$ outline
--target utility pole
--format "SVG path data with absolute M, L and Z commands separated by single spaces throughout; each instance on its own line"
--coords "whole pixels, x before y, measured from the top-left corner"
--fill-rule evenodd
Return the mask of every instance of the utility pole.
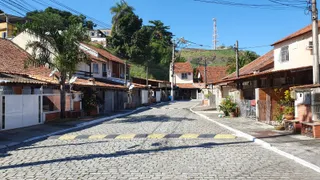
M 148 73 L 149 69 L 147 64 L 146 69 L 146 86 L 150 85 L 148 83 Z
M 238 79 L 239 75 L 239 47 L 238 40 L 237 40 L 235 45 L 236 57 L 236 76 Z
M 217 48 L 217 43 L 218 41 L 217 36 L 218 38 L 217 29 L 217 22 L 215 18 L 213 18 L 213 25 L 214 23 L 213 32 L 213 49 L 216 50 Z
M 205 85 L 205 89 L 207 86 L 207 60 L 208 59 L 204 58 L 204 75 L 205 81 L 204 79 Z
M 124 86 L 127 86 L 127 60 L 125 60 L 125 64 L 124 73 L 124 77 L 125 81 L 124 82 Z
M 315 84 L 319 84 L 319 47 L 318 30 L 318 12 L 316 0 L 312 0 L 312 25 L 313 43 L 313 83 Z
M 173 40 L 172 55 L 171 69 L 170 67 L 171 71 L 171 91 L 170 93 L 171 97 L 171 101 L 174 101 L 174 89 L 173 91 L 174 83 L 173 85 L 174 81 L 174 69 L 175 53 L 175 40 Z

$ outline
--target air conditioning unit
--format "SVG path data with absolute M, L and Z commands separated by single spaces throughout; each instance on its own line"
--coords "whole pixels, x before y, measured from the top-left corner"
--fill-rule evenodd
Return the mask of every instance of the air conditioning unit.
M 296 105 L 302 105 L 300 104 L 310 105 L 311 103 L 311 93 L 309 92 L 296 92 L 295 106 Z
M 312 50 L 313 48 L 313 42 L 311 41 L 309 41 L 309 43 L 306 49 L 308 50 Z

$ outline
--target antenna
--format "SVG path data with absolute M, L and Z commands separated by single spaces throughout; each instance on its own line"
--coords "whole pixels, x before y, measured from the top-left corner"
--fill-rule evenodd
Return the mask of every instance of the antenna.
M 216 50 L 217 48 L 218 37 L 217 30 L 217 22 L 216 18 L 213 18 L 213 49 Z

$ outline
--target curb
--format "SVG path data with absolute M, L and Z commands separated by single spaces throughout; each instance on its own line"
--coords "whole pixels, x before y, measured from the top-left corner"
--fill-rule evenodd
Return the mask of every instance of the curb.
M 45 139 L 51 136 L 57 135 L 70 132 L 76 130 L 101 123 L 102 122 L 117 118 L 122 117 L 124 117 L 132 114 L 136 112 L 141 110 L 145 110 L 151 107 L 153 107 L 161 105 L 168 103 L 168 102 L 167 102 L 163 102 L 152 105 L 143 107 L 140 107 L 136 109 L 126 113 L 114 115 L 112 116 L 100 118 L 89 122 L 86 122 L 78 124 L 74 127 L 69 128 L 61 130 L 47 134 L 30 138 L 25 140 L 21 142 L 14 142 L 7 145 L 0 146 L 0 150 L 8 148 L 10 148 L 22 145 L 23 144 L 41 140 Z M 169 102 L 169 103 L 173 103 L 171 102 Z
M 320 167 L 316 165 L 306 161 L 298 157 L 286 152 L 279 149 L 273 146 L 269 143 L 255 137 L 249 134 L 243 132 L 239 130 L 235 129 L 231 127 L 218 122 L 204 115 L 192 110 L 196 105 L 190 108 L 190 111 L 199 116 L 203 117 L 203 118 L 212 122 L 235 133 L 237 136 L 245 138 L 261 146 L 266 149 L 270 150 L 280 155 L 295 161 L 296 162 L 315 171 L 320 173 Z

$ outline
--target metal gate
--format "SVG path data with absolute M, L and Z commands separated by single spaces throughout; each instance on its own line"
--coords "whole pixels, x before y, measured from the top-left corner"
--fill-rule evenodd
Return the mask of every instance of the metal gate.
M 212 93 L 209 97 L 210 105 L 211 107 L 216 108 L 216 96 L 213 94 Z
M 0 96 L 1 111 L 1 127 L 0 129 L 5 130 L 18 128 L 30 126 L 35 125 L 42 123 L 42 115 L 41 117 L 42 111 L 42 100 L 41 95 L 3 95 L 5 96 Z

